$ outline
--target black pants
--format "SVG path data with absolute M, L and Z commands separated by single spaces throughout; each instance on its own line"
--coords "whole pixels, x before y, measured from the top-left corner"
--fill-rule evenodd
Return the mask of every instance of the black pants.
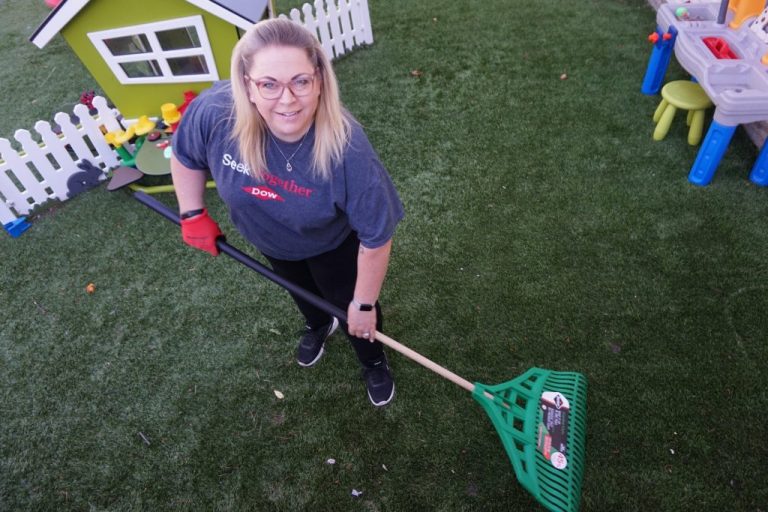
M 354 232 L 338 247 L 325 253 L 307 259 L 295 261 L 281 260 L 265 255 L 275 272 L 282 277 L 331 303 L 346 312 L 349 304 L 353 298 L 357 274 L 357 261 L 359 246 L 359 240 Z M 362 365 L 367 366 L 383 356 L 383 345 L 378 341 L 371 341 L 349 335 L 346 323 L 341 324 Z M 329 324 L 332 316 L 291 293 L 292 297 L 306 320 L 306 325 L 313 329 Z M 377 317 L 377 330 L 381 331 L 383 325 L 381 308 L 378 302 L 375 304 Z

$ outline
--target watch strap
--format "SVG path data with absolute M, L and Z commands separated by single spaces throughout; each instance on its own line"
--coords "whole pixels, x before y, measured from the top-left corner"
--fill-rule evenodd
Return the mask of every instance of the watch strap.
M 182 213 L 180 216 L 181 219 L 187 219 L 201 214 L 205 212 L 205 209 L 196 209 L 194 210 L 190 210 Z
M 374 304 L 362 303 L 353 298 L 351 303 L 361 311 L 366 311 L 364 312 L 372 311 L 374 308 Z

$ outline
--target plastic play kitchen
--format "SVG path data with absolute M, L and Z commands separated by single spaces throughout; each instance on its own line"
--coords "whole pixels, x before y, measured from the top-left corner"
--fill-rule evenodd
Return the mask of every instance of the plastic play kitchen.
M 700 85 L 715 107 L 713 119 L 688 177 L 691 183 L 702 186 L 710 183 L 738 125 L 753 122 L 768 120 L 768 9 L 764 0 L 723 0 L 710 3 L 669 3 L 661 5 L 657 12 L 657 30 L 648 37 L 653 47 L 641 89 L 644 94 L 654 95 L 659 92 L 673 51 L 678 62 Z M 764 144 L 749 176 L 750 181 L 760 186 L 768 186 L 768 144 Z

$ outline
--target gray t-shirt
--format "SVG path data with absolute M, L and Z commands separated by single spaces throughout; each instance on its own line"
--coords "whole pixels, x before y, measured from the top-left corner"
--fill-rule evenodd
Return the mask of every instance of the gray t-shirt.
M 265 179 L 257 180 L 251 177 L 239 154 L 236 141 L 231 139 L 231 86 L 223 80 L 204 92 L 188 106 L 173 138 L 173 152 L 181 164 L 191 169 L 211 172 L 220 196 L 228 208 L 233 223 L 244 237 L 266 255 L 283 260 L 301 260 L 337 248 L 353 230 L 365 247 L 376 248 L 385 244 L 393 235 L 397 224 L 404 216 L 403 206 L 390 178 L 359 124 L 353 120 L 350 141 L 340 162 L 334 162 L 330 180 L 312 177 L 311 162 L 315 131 L 313 124 L 302 144 L 279 141 L 281 154 L 272 138 L 268 138 L 266 150 L 267 172 Z M 286 159 L 295 153 L 290 160 L 292 171 L 286 171 Z

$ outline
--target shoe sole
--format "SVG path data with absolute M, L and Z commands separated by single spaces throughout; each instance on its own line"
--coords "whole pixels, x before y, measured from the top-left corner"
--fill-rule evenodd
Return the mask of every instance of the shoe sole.
M 370 394 L 370 392 L 368 392 L 368 397 L 370 402 L 376 407 L 382 407 L 390 403 L 394 397 L 395 393 L 395 386 L 393 382 L 393 385 L 392 390 L 390 395 L 385 401 L 379 402 L 378 403 L 374 401 Z
M 321 346 L 320 350 L 314 359 L 308 363 L 303 363 L 297 360 L 298 365 L 305 368 L 311 367 L 316 364 L 321 358 L 324 353 L 325 340 L 326 340 L 335 332 L 339 325 L 339 320 L 335 317 L 333 317 L 333 323 L 326 336 L 322 346 Z

